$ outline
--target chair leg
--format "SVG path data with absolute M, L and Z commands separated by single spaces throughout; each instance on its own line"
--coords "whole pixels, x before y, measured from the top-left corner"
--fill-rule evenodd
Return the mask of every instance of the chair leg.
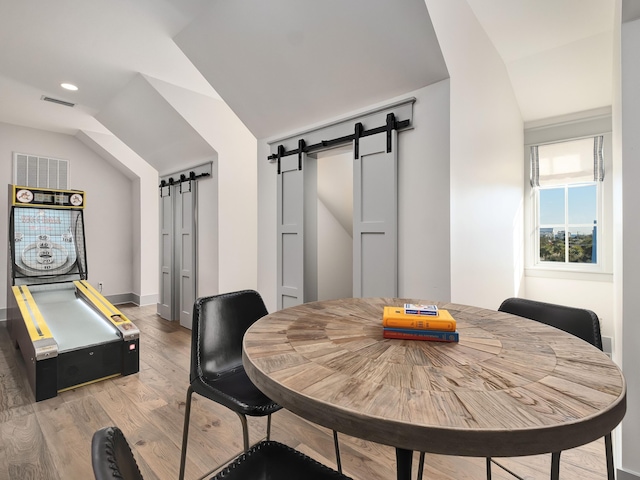
M 271 426 L 271 414 L 268 414 L 267 420 L 267 424 L 266 439 L 268 441 L 270 440 Z
M 494 464 L 500 468 L 514 477 L 518 480 L 524 480 L 524 478 L 519 475 L 508 468 L 494 459 L 490 457 L 487 457 L 487 478 L 490 480 L 491 478 L 491 464 Z
M 179 475 L 179 480 L 183 480 L 184 478 L 186 463 L 186 455 L 188 440 L 188 435 L 190 415 L 191 404 L 193 391 L 190 385 L 188 389 L 186 398 L 185 407 L 185 417 L 184 421 L 183 434 L 181 454 L 181 459 Z
M 551 474 L 550 476 L 551 480 L 559 480 L 560 457 L 561 453 L 562 452 L 553 452 L 552 454 L 551 467 Z
M 420 452 L 418 467 L 417 476 L 417 480 L 422 480 L 424 467 L 425 456 L 425 452 Z
M 606 457 L 607 469 L 607 476 L 608 480 L 615 480 L 614 462 L 613 457 L 612 441 L 611 432 L 604 437 Z
M 249 450 L 249 434 L 247 420 L 246 416 L 243 414 L 236 412 L 239 417 L 242 424 L 244 449 L 245 452 Z
M 339 473 L 342 473 L 341 459 L 340 455 L 338 437 L 337 431 L 333 430 L 334 446 L 336 454 L 336 459 L 337 469 Z

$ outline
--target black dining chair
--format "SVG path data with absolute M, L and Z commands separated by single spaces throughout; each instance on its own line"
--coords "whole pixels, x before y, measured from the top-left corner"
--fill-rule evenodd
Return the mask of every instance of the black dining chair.
M 91 446 L 91 454 L 92 464 L 95 480 L 112 480 L 116 479 L 137 480 L 143 480 L 142 476 L 134 456 L 128 443 L 121 430 L 117 427 L 104 427 L 94 433 Z
M 502 302 L 498 310 L 504 312 L 537 321 L 557 328 L 580 338 L 601 350 L 603 350 L 599 319 L 596 314 L 590 310 L 518 298 L 508 298 Z M 615 480 L 611 433 L 607 433 L 604 438 L 608 480 Z M 560 458 L 560 452 L 554 452 L 552 456 L 552 479 L 558 474 Z M 491 480 L 491 462 L 513 474 L 512 472 L 490 458 L 487 458 L 487 479 Z
M 249 451 L 249 436 L 247 416 L 267 416 L 266 440 L 270 440 L 271 414 L 282 408 L 266 396 L 251 382 L 244 369 L 242 361 L 242 340 L 245 332 L 251 325 L 268 313 L 260 294 L 252 289 L 234 292 L 199 298 L 195 301 L 193 313 L 191 352 L 190 383 L 187 391 L 184 422 L 179 479 L 184 479 L 192 395 L 196 393 L 230 409 L 239 416 L 242 426 L 244 451 Z
M 209 480 L 289 480 L 299 478 L 306 480 L 353 480 L 348 477 L 320 463 L 296 450 L 278 442 L 270 441 L 262 441 L 241 454 Z M 100 429 L 94 433 L 92 441 L 92 464 L 94 472 L 95 480 L 143 480 L 134 456 L 126 439 L 118 427 L 113 426 Z

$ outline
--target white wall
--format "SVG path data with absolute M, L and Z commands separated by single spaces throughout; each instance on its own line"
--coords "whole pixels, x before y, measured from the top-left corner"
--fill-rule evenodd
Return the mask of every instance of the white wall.
M 272 165 L 266 159 L 271 153 L 267 139 L 259 139 L 257 152 L 258 186 L 258 227 L 258 284 L 257 289 L 263 298 L 269 312 L 277 310 L 277 206 L 277 177 Z
M 73 136 L 0 123 L 0 158 L 4 159 L 0 164 L 0 176 L 6 185 L 12 184 L 12 167 L 13 151 L 70 160 L 70 188 L 86 191 L 86 204 L 84 214 L 89 281 L 95 286 L 102 281 L 104 295 L 130 294 L 133 290 L 133 278 L 132 185 L 132 181 Z M 8 214 L 0 224 L 0 251 L 8 252 L 7 238 L 8 234 Z M 0 211 L 9 212 L 8 195 L 0 195 Z M 7 272 L 7 255 L 0 255 L 0 269 Z M 0 278 L 0 291 L 6 291 L 6 278 L 3 274 Z M 6 309 L 6 296 L 1 295 L 0 306 Z
M 198 207 L 197 219 L 198 223 L 197 228 L 197 288 L 196 297 L 205 296 L 220 293 L 219 256 L 220 254 L 218 240 L 218 185 L 219 177 L 217 168 L 218 164 L 217 158 L 212 164 L 212 178 L 198 180 L 197 191 L 198 197 L 197 201 Z
M 614 104 L 614 132 L 617 124 L 621 121 L 621 167 L 615 182 L 621 193 L 622 204 L 616 210 L 616 214 L 621 221 L 616 222 L 616 245 L 622 253 L 617 255 L 615 282 L 617 287 L 621 289 L 621 305 L 617 308 L 621 318 L 622 367 L 627 383 L 627 413 L 622 423 L 621 434 L 621 470 L 634 473 L 640 479 L 640 457 L 637 452 L 640 441 L 640 350 L 640 322 L 638 318 L 640 310 L 640 247 L 640 223 L 638 213 L 640 202 L 640 191 L 637 185 L 637 180 L 640 176 L 640 161 L 638 161 L 640 150 L 640 92 L 638 88 L 640 81 L 640 58 L 638 54 L 640 47 L 640 19 L 622 23 L 621 32 L 621 53 L 620 90 L 614 97 L 618 100 Z M 632 476 L 624 476 L 625 480 Z
M 326 300 L 344 298 L 353 297 L 353 270 L 352 266 L 353 260 L 353 238 L 327 208 L 322 201 L 318 198 L 318 249 L 317 253 L 318 263 L 317 300 Z
M 449 80 L 441 82 L 407 94 L 334 119 L 327 119 L 325 124 L 410 97 L 416 97 L 413 115 L 413 129 L 398 134 L 399 174 L 398 178 L 399 194 L 398 236 L 399 246 L 399 294 L 403 296 L 448 301 L 450 297 L 449 250 Z M 258 141 L 258 288 L 271 312 L 276 309 L 276 286 L 277 280 L 276 257 L 277 250 L 276 223 L 276 164 L 266 161 L 270 151 L 267 138 Z M 307 131 L 306 127 L 302 126 L 298 131 Z
M 597 314 L 601 323 L 601 332 L 603 336 L 614 338 L 614 324 L 613 311 L 614 285 L 612 281 L 584 280 L 572 278 L 555 278 L 531 276 L 526 276 L 526 298 L 547 302 L 587 309 L 591 310 Z M 614 340 L 613 348 L 614 352 L 617 347 Z
M 450 205 L 450 81 L 446 80 L 409 94 L 415 97 L 413 130 L 398 134 L 398 189 L 399 193 L 398 206 L 399 293 L 400 297 L 447 301 L 452 300 L 450 250 L 451 230 Z
M 206 180 L 199 182 L 199 232 L 207 232 L 208 238 L 199 234 L 198 257 L 198 296 L 208 295 L 250 288 L 255 289 L 257 285 L 257 210 L 256 139 L 222 100 L 200 94 L 147 76 L 149 82 L 163 97 L 217 153 L 217 158 L 214 162 L 214 171 L 218 174 L 211 181 Z
M 149 165 L 149 172 L 135 180 L 136 189 L 132 207 L 135 217 L 133 227 L 135 232 L 132 246 L 134 250 L 134 288 L 133 293 L 138 296 L 139 305 L 151 305 L 156 303 L 158 299 L 159 271 L 159 215 L 158 180 L 156 172 Z M 137 284 L 135 278 L 139 278 Z
M 522 294 L 523 262 L 523 185 L 522 147 L 523 143 L 523 124 L 518 105 L 504 64 L 465 0 L 425 0 L 449 70 L 451 85 L 451 289 L 452 301 L 496 309 L 504 298 Z
M 159 243 L 159 229 L 158 172 L 118 138 L 113 135 L 88 131 L 80 131 L 74 136 L 78 139 L 112 166 L 120 171 L 132 181 L 132 202 L 131 206 L 133 235 L 132 239 L 133 259 L 132 265 L 133 273 L 133 301 L 141 305 L 151 305 L 156 303 L 158 299 Z

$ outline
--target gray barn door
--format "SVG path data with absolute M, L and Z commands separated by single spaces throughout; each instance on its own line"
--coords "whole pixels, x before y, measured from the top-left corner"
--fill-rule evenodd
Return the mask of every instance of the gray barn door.
M 398 295 L 397 210 L 397 131 L 391 130 L 391 151 L 387 153 L 387 132 L 366 137 L 359 139 L 359 158 L 354 159 L 354 212 L 353 235 L 353 297 L 394 297 Z
M 175 195 L 173 186 L 161 187 L 160 209 L 160 279 L 159 298 L 157 308 L 157 312 L 163 319 L 173 320 L 176 316 L 173 310 L 175 285 L 173 272 L 174 268 L 174 201 Z
M 196 237 L 195 233 L 196 205 L 196 181 L 181 182 L 182 191 L 179 196 L 179 209 L 177 213 L 177 244 L 176 256 L 178 261 L 176 265 L 179 269 L 179 318 L 181 326 L 192 329 L 192 312 L 195 299 L 196 285 L 195 267 L 196 263 Z
M 296 155 L 282 157 L 277 182 L 277 247 L 278 251 L 277 308 L 282 309 L 317 299 L 317 174 L 316 161 L 303 153 L 300 157 Z
M 179 320 L 181 325 L 190 329 L 192 325 L 192 310 L 195 299 L 196 285 L 195 265 L 196 259 L 196 237 L 195 233 L 196 223 L 196 181 L 188 181 L 162 188 L 163 194 L 160 200 L 161 260 L 160 285 L 160 297 L 157 309 L 159 315 L 168 320 Z

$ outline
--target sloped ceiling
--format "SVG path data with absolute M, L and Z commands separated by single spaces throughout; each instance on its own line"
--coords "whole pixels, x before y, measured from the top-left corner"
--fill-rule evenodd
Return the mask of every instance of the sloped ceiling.
M 131 100 L 129 110 L 115 108 L 137 77 L 152 78 L 211 97 L 221 96 L 258 139 L 286 132 L 391 98 L 446 78 L 446 68 L 423 0 L 113 0 L 98 2 L 79 0 L 0 0 L 0 121 L 73 135 L 79 131 L 112 134 L 116 129 L 125 141 L 161 169 L 164 161 L 157 152 L 175 152 L 172 136 L 146 134 L 143 129 L 153 124 L 174 125 L 177 133 L 187 125 L 162 95 L 144 88 L 146 102 Z M 612 13 L 615 0 L 467 0 L 503 58 L 513 81 L 525 121 L 592 108 L 610 100 Z M 184 153 L 204 154 L 200 137 L 189 131 L 183 141 Z M 42 94 L 77 104 L 71 108 L 40 101 Z M 81 88 L 75 93 L 61 90 L 60 82 L 73 82 Z M 629 13 L 639 2 L 624 0 Z M 154 116 L 144 127 L 140 122 Z
M 31 87 L 38 92 L 35 101 L 43 94 L 78 104 L 87 114 L 94 114 L 104 106 L 140 72 L 166 81 L 209 94 L 216 94 L 212 88 L 170 39 L 191 21 L 204 4 L 204 0 L 111 0 L 104 2 L 89 2 L 81 0 L 30 0 L 22 1 L 0 0 L 0 74 L 17 83 Z M 9 106 L 14 106 L 11 100 L 21 93 L 1 92 L 1 98 Z M 78 92 L 69 92 L 60 88 L 60 82 L 70 82 L 79 86 Z M 1 116 L 7 115 L 9 109 L 2 108 Z M 25 96 L 32 97 L 32 92 L 26 92 Z
M 290 0 L 212 0 L 193 22 L 175 37 L 175 41 L 214 88 L 257 138 L 263 138 L 307 125 L 411 91 L 447 78 L 447 70 L 426 7 L 424 0 L 334 0 L 312 1 Z
M 610 106 L 612 102 L 613 54 L 613 36 L 615 0 L 467 0 L 477 18 L 504 61 L 518 101 L 523 119 L 527 122 Z
M 215 151 L 162 96 L 149 82 L 145 76 L 138 75 L 123 89 L 97 114 L 96 118 L 141 157 L 156 168 L 161 176 L 176 172 L 183 168 L 195 166 L 212 160 L 217 155 Z
M 143 80 L 143 73 L 203 94 L 218 97 L 215 91 L 172 40 L 173 36 L 187 25 L 203 7 L 204 0 L 110 0 L 106 2 L 28 0 L 23 2 L 0 0 L 0 95 L 0 121 L 64 133 L 90 132 L 115 135 L 161 173 L 183 161 L 194 163 L 199 159 L 212 157 L 215 153 L 175 110 Z M 73 108 L 41 101 L 43 95 L 74 103 Z M 62 81 L 76 84 L 80 89 L 73 93 L 60 88 Z

